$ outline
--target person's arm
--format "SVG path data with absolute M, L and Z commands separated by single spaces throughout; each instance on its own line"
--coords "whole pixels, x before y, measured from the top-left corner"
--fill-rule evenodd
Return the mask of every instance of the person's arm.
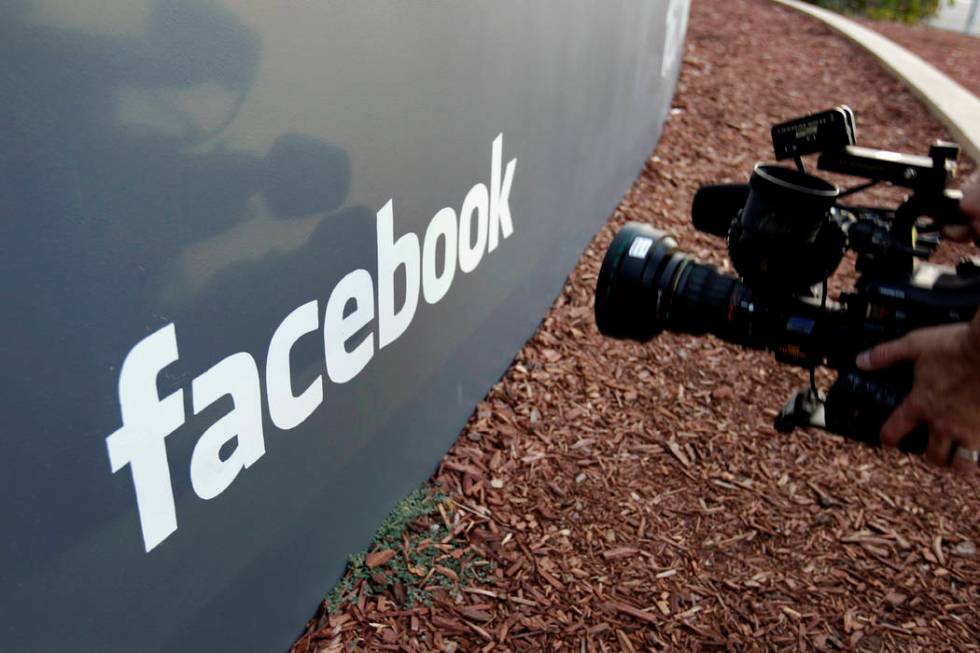
M 936 465 L 950 465 L 964 473 L 976 473 L 978 466 L 977 459 L 980 448 L 980 310 L 970 322 L 942 326 L 914 331 L 899 339 L 884 343 L 858 356 L 857 363 L 860 368 L 868 370 L 882 369 L 903 361 L 914 362 L 914 381 L 912 391 L 883 425 L 880 435 L 882 444 L 895 447 L 905 435 L 918 425 L 924 425 L 930 430 L 926 458 Z M 980 239 L 980 170 L 963 187 L 964 194 L 960 207 L 969 220 L 969 226 L 943 229 L 945 234 L 955 240 Z

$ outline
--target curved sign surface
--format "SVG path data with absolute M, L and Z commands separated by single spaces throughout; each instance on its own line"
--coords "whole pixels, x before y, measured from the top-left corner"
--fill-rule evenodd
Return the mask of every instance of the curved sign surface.
M 0 628 L 4 650 L 282 650 L 353 552 L 364 548 L 381 516 L 431 472 L 479 401 L 535 328 L 579 254 L 638 173 L 667 116 L 682 52 L 688 0 L 288 2 L 249 0 L 8 0 L 0 6 L 0 275 L 5 309 L 0 334 L 5 432 L 1 449 Z

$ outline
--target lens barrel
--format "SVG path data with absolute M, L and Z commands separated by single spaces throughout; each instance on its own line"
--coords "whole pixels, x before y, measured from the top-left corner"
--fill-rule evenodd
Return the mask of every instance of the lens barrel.
M 722 335 L 731 317 L 730 304 L 740 285 L 735 277 L 721 273 L 712 265 L 699 263 L 678 250 L 677 242 L 668 234 L 641 223 L 631 222 L 624 226 L 616 235 L 606 254 L 598 276 L 595 299 L 595 314 L 597 326 L 603 334 L 613 337 L 647 341 L 665 329 L 695 334 L 710 332 Z

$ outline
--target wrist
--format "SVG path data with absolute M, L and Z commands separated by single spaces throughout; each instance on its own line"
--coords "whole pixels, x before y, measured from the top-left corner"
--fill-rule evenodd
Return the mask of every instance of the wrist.
M 969 354 L 970 354 L 976 359 L 980 359 L 980 310 L 978 310 L 967 326 L 965 345 Z
M 971 176 L 963 186 L 963 197 L 960 203 L 961 210 L 975 227 L 980 223 L 980 170 Z

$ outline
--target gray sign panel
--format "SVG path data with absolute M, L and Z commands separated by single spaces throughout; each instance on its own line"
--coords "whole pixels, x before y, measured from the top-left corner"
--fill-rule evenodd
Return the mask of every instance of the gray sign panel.
M 346 555 L 364 547 L 381 516 L 431 472 L 473 409 L 533 330 L 583 248 L 634 178 L 660 132 L 677 76 L 687 12 L 687 0 L 532 2 L 264 2 L 257 0 L 5 0 L 0 7 L 0 255 L 2 396 L 0 630 L 5 651 L 283 650 L 341 569 Z

